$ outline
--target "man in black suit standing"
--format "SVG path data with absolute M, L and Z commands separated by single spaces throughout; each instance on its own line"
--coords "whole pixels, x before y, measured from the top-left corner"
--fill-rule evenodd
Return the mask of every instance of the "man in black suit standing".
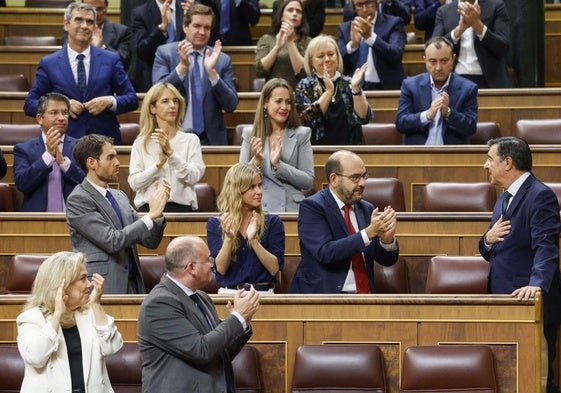
M 118 53 L 126 71 L 130 63 L 131 49 L 130 49 L 132 37 L 130 29 L 126 26 L 107 20 L 108 0 L 82 0 L 82 2 L 90 5 L 95 8 L 97 13 L 96 22 L 97 27 L 94 31 L 92 39 L 92 44 L 99 47 Z
M 260 10 L 258 0 L 200 0 L 200 3 L 209 7 L 213 10 L 215 17 L 215 23 L 212 29 L 209 45 L 213 45 L 218 38 L 224 46 L 236 46 L 253 45 L 249 25 L 253 26 L 258 23 L 260 16 Z

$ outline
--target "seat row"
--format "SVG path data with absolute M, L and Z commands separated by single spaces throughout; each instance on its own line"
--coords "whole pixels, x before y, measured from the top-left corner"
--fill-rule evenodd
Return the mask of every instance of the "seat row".
M 425 290 L 426 294 L 486 294 L 489 265 L 482 257 L 470 256 L 436 256 L 431 258 L 428 269 Z M 6 294 L 29 294 L 40 264 L 48 257 L 46 255 L 24 254 L 19 254 L 12 257 L 8 267 L 6 282 Z M 394 265 L 390 266 L 375 265 L 375 284 L 376 292 L 382 294 L 403 294 L 410 293 L 409 277 L 406 260 L 401 256 Z M 139 256 L 143 279 L 148 293 L 159 281 L 165 270 L 165 261 L 163 256 Z M 285 256 L 285 266 L 280 274 L 275 293 L 288 293 L 293 276 L 300 262 L 300 256 Z M 203 290 L 208 293 L 217 293 L 219 286 L 213 279 Z
M 489 393 L 498 392 L 493 353 L 490 347 L 485 345 L 437 345 L 435 346 L 412 346 L 404 350 L 401 372 L 400 393 L 410 393 L 423 391 L 467 393 L 475 391 Z M 326 344 L 324 345 L 302 345 L 297 349 L 295 359 L 291 393 L 297 393 L 318 391 L 329 392 L 372 392 L 383 393 L 387 392 L 383 352 L 376 344 Z M 116 393 L 141 393 L 141 359 L 137 343 L 126 343 L 119 352 L 106 360 L 109 377 Z M 237 393 L 262 393 L 263 388 L 259 352 L 252 345 L 246 345 L 233 361 L 233 369 Z M 0 344 L 0 392 L 17 392 L 21 386 L 24 372 L 24 364 L 15 345 Z
M 561 144 L 561 119 L 539 119 L 527 120 L 523 119 L 517 121 L 513 135 L 520 137 L 530 144 Z M 370 145 L 402 145 L 402 135 L 397 130 L 394 123 L 370 123 L 362 126 L 363 139 L 361 144 Z M 40 135 L 41 131 L 39 124 L 0 124 L 0 145 L 12 145 L 23 142 Z M 486 144 L 489 139 L 502 136 L 499 125 L 493 122 L 477 122 L 477 132 L 471 137 L 470 144 Z M 137 123 L 121 123 L 120 128 L 123 145 L 132 145 L 139 132 L 139 127 Z M 238 124 L 229 136 L 229 145 L 238 146 L 242 144 L 242 129 L 251 124 Z M 2 85 L 2 78 L 0 74 L 0 85 Z

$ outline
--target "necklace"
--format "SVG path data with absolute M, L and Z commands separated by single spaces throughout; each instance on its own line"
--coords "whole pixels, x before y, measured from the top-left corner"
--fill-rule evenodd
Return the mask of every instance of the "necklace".
M 337 92 L 338 90 L 338 86 L 336 83 L 334 92 L 331 98 L 331 102 L 334 103 L 335 103 L 336 99 Z

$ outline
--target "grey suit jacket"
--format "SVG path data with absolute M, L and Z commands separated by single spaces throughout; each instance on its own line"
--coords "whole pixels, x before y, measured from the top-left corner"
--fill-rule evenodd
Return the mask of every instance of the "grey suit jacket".
M 129 27 L 106 20 L 103 25 L 102 29 L 103 41 L 107 48 L 118 53 L 125 69 L 127 71 L 131 60 L 131 51 L 132 33 Z
M 216 85 L 212 86 L 207 73 L 203 66 L 203 73 L 204 121 L 206 133 L 211 145 L 228 145 L 226 125 L 221 111 L 233 112 L 238 104 L 238 98 L 235 86 L 232 66 L 230 58 L 222 52 L 219 57 L 215 69 L 219 75 L 219 79 Z M 185 97 L 186 105 L 188 105 L 190 88 L 188 75 L 182 80 L 175 70 L 180 60 L 178 52 L 178 42 L 159 46 L 157 50 L 152 73 L 152 83 L 162 82 L 172 83 Z M 211 47 L 207 46 L 206 50 L 212 51 Z
M 162 238 L 166 220 L 161 224 L 154 222 L 153 228 L 149 231 L 130 204 L 127 196 L 121 190 L 109 189 L 120 207 L 124 228 L 120 222 L 118 217 L 107 199 L 96 190 L 88 180 L 84 179 L 82 183 L 75 188 L 68 198 L 66 208 L 67 225 L 70 231 L 70 238 L 73 251 L 85 253 L 87 258 L 86 266 L 89 274 L 98 273 L 105 278 L 104 287 L 104 292 L 110 294 L 123 294 L 127 292 L 128 274 L 128 268 L 131 255 L 136 265 L 137 273 L 137 283 L 141 293 L 145 293 L 136 244 L 140 244 L 151 249 L 157 248 Z
M 170 278 L 165 275 L 144 300 L 140 309 L 138 321 L 138 341 L 142 362 L 142 391 L 148 393 L 160 392 L 173 393 L 218 393 L 227 391 L 224 368 L 224 362 L 230 362 L 243 347 L 252 334 L 251 328 L 246 331 L 235 315 L 229 315 L 225 320 L 220 321 L 210 297 L 205 292 L 197 292 L 205 306 L 207 313 L 216 327 L 212 330 L 195 304 Z
M 305 198 L 303 191 L 312 187 L 314 179 L 313 154 L 310 139 L 312 130 L 308 127 L 300 127 L 293 129 L 286 129 L 283 135 L 280 165 L 275 170 L 270 163 L 270 152 L 268 138 L 263 142 L 263 163 L 260 168 L 263 173 L 263 193 L 262 202 L 265 212 L 297 212 L 301 201 Z M 240 154 L 240 162 L 250 162 L 252 157 L 250 149 L 250 143 L 253 127 L 245 127 L 242 134 L 243 138 Z

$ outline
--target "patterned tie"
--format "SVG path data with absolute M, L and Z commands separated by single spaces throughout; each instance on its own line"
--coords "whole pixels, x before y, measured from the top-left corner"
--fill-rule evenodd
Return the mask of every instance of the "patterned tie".
M 512 197 L 512 195 L 507 191 L 506 190 L 503 194 L 502 211 L 502 213 L 503 217 L 507 210 L 509 202 Z
M 193 61 L 191 75 L 190 79 L 192 108 L 193 129 L 198 136 L 203 133 L 205 129 L 204 123 L 203 104 L 203 91 L 201 73 L 199 63 L 200 52 L 193 52 Z
M 230 30 L 230 0 L 222 0 L 221 2 L 220 23 L 220 34 L 224 34 Z
M 366 270 L 365 265 L 364 259 L 362 253 L 358 253 L 352 256 L 352 268 L 355 276 L 355 280 L 358 293 L 370 293 L 370 287 Z M 344 217 L 345 221 L 349 234 L 353 235 L 356 231 L 351 221 L 350 216 L 350 205 L 346 205 L 343 207 L 344 211 Z
M 62 181 L 62 177 L 61 170 L 58 164 L 54 162 L 50 173 L 48 179 L 48 193 L 47 208 L 47 212 L 63 212 L 64 210 L 63 204 Z
M 106 195 L 106 197 L 110 203 L 113 209 L 118 217 L 122 227 L 124 227 L 124 224 L 120 208 L 119 207 L 117 202 L 109 190 L 107 190 Z
M 78 64 L 77 67 L 77 82 L 81 95 L 82 100 L 85 100 L 87 86 L 85 66 L 84 65 L 84 61 L 85 55 L 81 54 L 78 54 L 77 57 Z

